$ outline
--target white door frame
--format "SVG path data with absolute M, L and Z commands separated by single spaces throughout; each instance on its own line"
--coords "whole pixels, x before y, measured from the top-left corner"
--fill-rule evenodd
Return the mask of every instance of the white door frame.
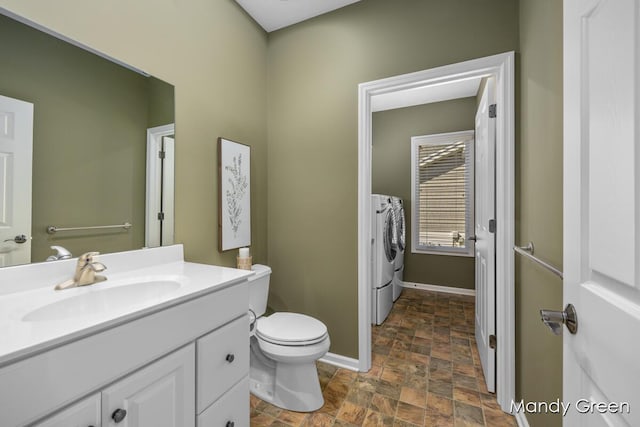
M 158 212 L 160 211 L 161 189 L 161 172 L 158 154 L 162 146 L 162 138 L 165 136 L 171 136 L 175 134 L 175 124 L 168 124 L 147 129 L 147 152 L 146 175 L 146 195 L 145 218 L 145 247 L 152 247 L 161 246 L 160 237 L 160 222 L 158 218 Z
M 514 167 L 515 134 L 514 109 L 514 52 L 500 54 L 412 73 L 359 84 L 358 126 L 358 312 L 359 354 L 358 367 L 360 371 L 368 371 L 371 366 L 371 337 L 370 236 L 371 206 L 370 202 L 372 163 L 372 97 L 412 89 L 424 88 L 479 77 L 494 76 L 496 84 L 496 100 L 498 113 L 496 124 L 496 317 L 497 355 L 497 400 L 503 410 L 510 413 L 510 403 L 515 397 L 515 321 L 513 245 L 514 241 L 515 172 Z

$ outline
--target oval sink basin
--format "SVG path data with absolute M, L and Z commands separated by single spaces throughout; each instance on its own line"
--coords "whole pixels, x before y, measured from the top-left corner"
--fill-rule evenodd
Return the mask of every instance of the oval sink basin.
M 108 287 L 108 281 L 99 289 L 92 289 L 88 292 L 46 305 L 28 313 L 23 317 L 24 321 L 32 322 L 62 320 L 87 316 L 93 316 L 137 305 L 141 303 L 152 303 L 157 302 L 169 293 L 180 288 L 181 282 L 173 280 L 151 280 L 123 285 Z M 72 292 L 76 289 L 71 289 L 60 292 Z

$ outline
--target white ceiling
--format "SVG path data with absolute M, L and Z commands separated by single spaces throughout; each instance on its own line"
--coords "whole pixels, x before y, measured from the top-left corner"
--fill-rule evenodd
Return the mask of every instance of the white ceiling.
M 245 11 L 259 24 L 268 32 L 273 31 L 311 18 L 340 8 L 361 0 L 236 0 Z
M 371 98 L 371 103 L 372 111 L 375 112 L 407 107 L 461 98 L 476 96 L 482 78 L 478 77 L 439 84 L 388 93 L 376 95 Z

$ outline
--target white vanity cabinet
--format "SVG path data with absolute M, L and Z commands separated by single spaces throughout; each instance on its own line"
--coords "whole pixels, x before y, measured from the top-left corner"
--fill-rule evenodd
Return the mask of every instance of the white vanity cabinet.
M 244 276 L 211 291 L 198 294 L 189 299 L 113 323 L 105 328 L 34 354 L 0 366 L 0 427 L 172 427 L 249 426 L 249 394 L 248 387 L 249 361 L 248 284 Z
M 249 387 L 248 378 L 249 364 L 248 317 L 243 315 L 190 344 L 117 381 L 100 392 L 77 403 L 35 425 L 34 427 L 106 427 L 111 426 L 134 427 L 205 427 L 249 426 Z M 198 405 L 196 409 L 196 390 Z

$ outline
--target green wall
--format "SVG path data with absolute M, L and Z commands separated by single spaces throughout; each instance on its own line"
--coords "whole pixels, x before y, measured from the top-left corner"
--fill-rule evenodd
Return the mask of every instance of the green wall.
M 174 86 L 154 77 L 147 78 L 148 92 L 148 128 L 174 123 L 175 107 Z
M 561 268 L 562 262 L 562 119 L 562 2 L 555 0 L 520 0 L 520 15 L 519 96 L 519 131 L 520 141 L 516 159 L 517 180 L 516 184 L 517 206 L 516 242 L 522 244 L 532 240 L 535 244 L 536 255 Z M 541 323 L 538 310 L 542 308 L 562 309 L 562 280 L 521 257 L 516 257 L 516 316 L 517 396 L 528 401 L 551 401 L 562 396 L 562 338 L 555 336 Z M 526 415 L 531 426 L 562 426 L 561 415 Z
M 146 129 L 149 123 L 160 121 L 164 124 L 173 123 L 173 87 L 157 79 L 148 78 L 4 16 L 0 15 L 0 54 L 3 58 L 0 94 L 34 103 L 32 218 L 32 262 L 44 261 L 52 252 L 50 245 L 62 245 L 77 255 L 94 249 L 103 253 L 141 248 L 144 244 Z M 133 225 L 131 230 L 50 234 L 45 231 L 48 225 L 66 227 L 120 223 L 129 220 Z
M 373 113 L 372 168 L 372 193 L 395 195 L 403 198 L 406 218 L 407 248 L 404 259 L 405 265 L 404 280 L 410 282 L 473 289 L 475 285 L 475 263 L 473 257 L 452 256 L 411 253 L 412 229 L 411 224 L 412 212 L 411 175 L 411 137 L 415 136 L 475 129 L 476 98 L 464 98 L 454 100 Z
M 0 0 L 1 7 L 149 73 L 175 86 L 176 158 L 176 242 L 184 243 L 187 260 L 229 266 L 235 265 L 236 252 L 218 253 L 217 218 L 218 213 L 216 141 L 220 135 L 252 146 L 252 250 L 255 262 L 266 262 L 267 213 L 266 86 L 266 62 L 267 36 L 234 1 L 191 0 L 188 4 L 171 0 L 139 0 L 134 2 L 119 0 L 104 3 L 88 2 L 81 0 L 62 0 L 55 2 L 26 2 L 22 0 Z
M 268 217 L 268 240 L 269 262 L 272 267 L 271 304 L 276 310 L 292 310 L 316 316 L 328 325 L 332 343 L 330 352 L 357 358 L 357 129 L 357 88 L 359 83 L 517 49 L 518 33 L 518 7 L 514 0 L 404 0 L 400 2 L 384 0 L 364 0 L 342 9 L 270 34 L 268 54 Z

